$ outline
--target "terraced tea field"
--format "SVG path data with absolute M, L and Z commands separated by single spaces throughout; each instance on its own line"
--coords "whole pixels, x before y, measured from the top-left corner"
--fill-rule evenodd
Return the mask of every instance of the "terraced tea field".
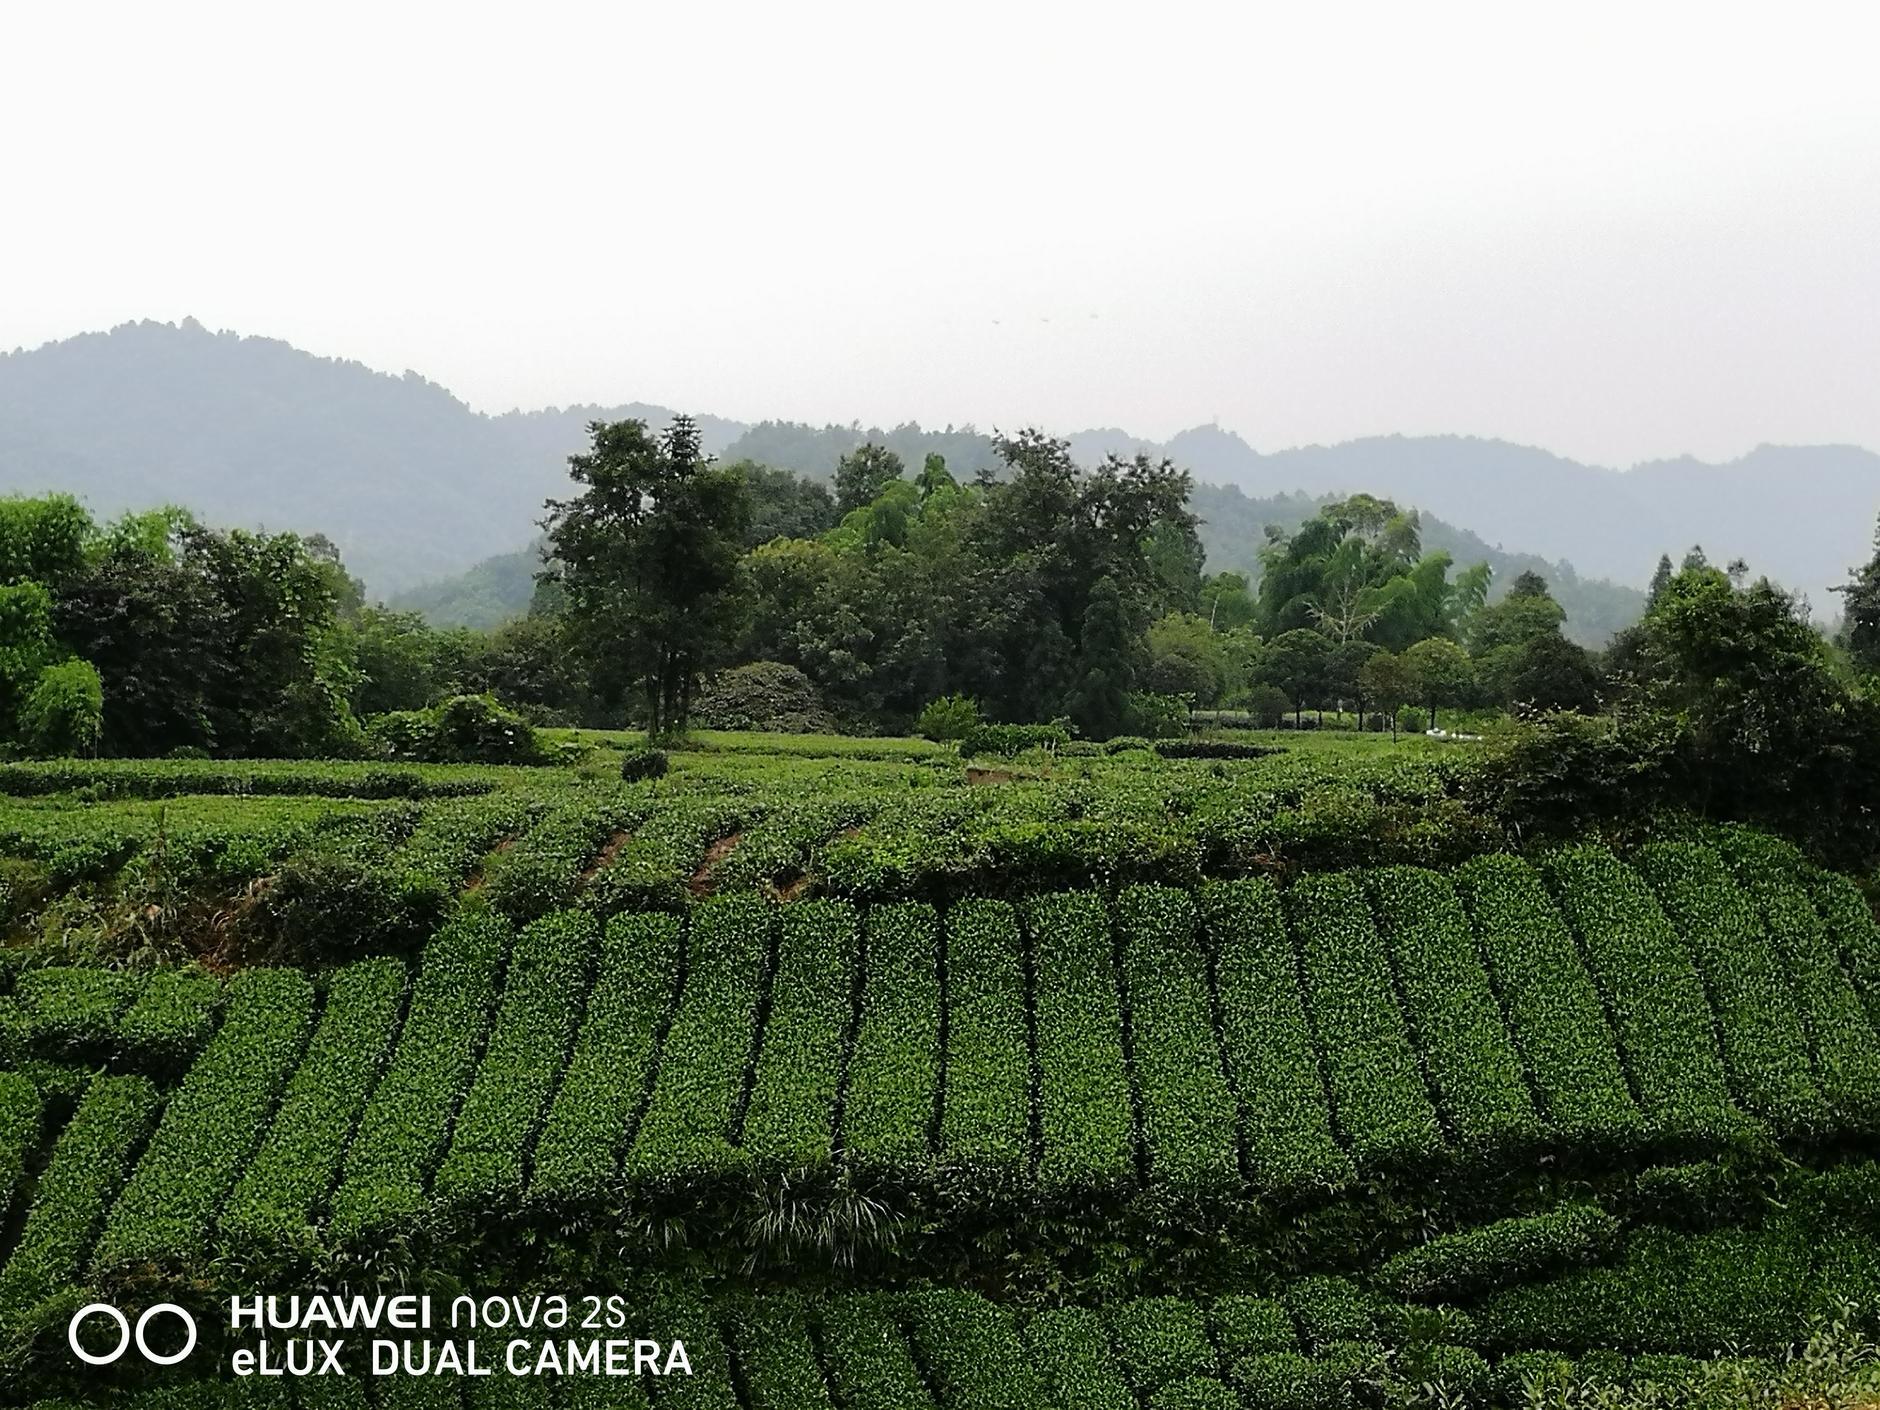
M 733 736 L 681 755 L 656 783 L 621 784 L 607 741 L 565 767 L 530 770 L 122 763 L 0 767 L 0 845 L 11 934 L 0 1019 L 0 1403 L 407 1405 L 1072 1408 L 1522 1404 L 1526 1387 L 1571 1376 L 1669 1383 L 1757 1376 L 1826 1321 L 1880 1316 L 1880 932 L 1861 889 L 1758 832 L 1688 826 L 1521 850 L 1469 799 L 1466 755 L 1427 748 L 1178 760 L 1143 750 L 976 762 L 916 741 L 780 741 Z M 211 1322 L 230 1293 L 321 1289 L 619 1292 L 649 1335 L 684 1338 L 691 1377 L 207 1380 L 208 1348 L 188 1367 L 74 1375 L 65 1321 L 85 1301 L 183 1303 Z

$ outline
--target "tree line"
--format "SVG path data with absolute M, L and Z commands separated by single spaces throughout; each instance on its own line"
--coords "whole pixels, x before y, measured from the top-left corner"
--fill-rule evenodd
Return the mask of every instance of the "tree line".
M 1068 723 L 1089 738 L 1185 728 L 1190 709 L 1239 711 L 1261 725 L 1339 720 L 1389 729 L 1413 706 L 1420 726 L 1458 708 L 1611 713 L 1665 657 L 1668 608 L 1696 583 L 1785 622 L 1828 679 L 1843 683 L 1880 667 L 1880 554 L 1846 586 L 1846 629 L 1837 644 L 1822 641 L 1796 600 L 1692 553 L 1678 569 L 1662 561 L 1646 619 L 1595 654 L 1561 636 L 1562 609 L 1539 574 L 1522 573 L 1496 597 L 1488 570 L 1422 547 L 1416 513 L 1364 494 L 1326 505 L 1292 532 L 1269 527 L 1257 577 L 1206 569 L 1184 470 L 1141 454 L 1080 468 L 1066 443 L 1032 430 L 993 439 L 997 464 L 962 482 L 935 453 L 914 470 L 886 445 L 864 444 L 840 455 L 827 482 L 746 461 L 720 466 L 702 453 L 696 429 L 682 417 L 657 436 L 637 420 L 592 425 L 588 450 L 570 459 L 571 495 L 546 505 L 544 561 L 529 614 L 490 630 L 432 630 L 417 616 L 371 604 L 324 538 L 208 528 L 181 509 L 161 509 L 99 524 L 69 495 L 0 501 L 0 729 L 11 752 L 348 756 L 375 752 L 367 721 L 485 694 L 537 721 L 684 729 L 701 682 L 726 666 L 788 674 L 816 695 L 814 714 L 858 730 L 907 730 L 936 699 L 968 699 L 991 721 Z M 1740 652 L 1731 669 L 1762 669 Z

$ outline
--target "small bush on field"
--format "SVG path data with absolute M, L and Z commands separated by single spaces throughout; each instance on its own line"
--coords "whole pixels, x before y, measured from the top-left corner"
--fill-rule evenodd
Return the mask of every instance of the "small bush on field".
M 977 726 L 961 739 L 960 748 L 963 755 L 988 755 L 1013 756 L 1032 748 L 1054 749 L 1069 742 L 1069 732 L 1058 724 L 987 724 Z
M 95 754 L 103 725 L 103 694 L 99 674 L 89 662 L 76 658 L 43 669 L 34 688 L 20 707 L 21 738 L 30 753 L 42 756 L 70 756 Z
M 537 764 L 549 759 L 533 727 L 519 715 L 501 706 L 492 696 L 457 696 L 427 710 L 392 712 L 374 717 L 367 724 L 367 733 L 380 755 L 394 760 L 433 763 Z
M 706 681 L 692 711 L 694 723 L 704 728 L 802 734 L 833 733 L 837 724 L 813 681 L 797 667 L 777 661 L 755 661 L 722 672 Z
M 625 782 L 647 781 L 663 777 L 669 770 L 669 759 L 664 751 L 648 746 L 636 746 L 626 750 L 622 757 L 620 768 L 620 778 Z
M 915 724 L 915 733 L 936 742 L 963 741 L 981 726 L 980 715 L 976 701 L 971 697 L 960 695 L 948 695 L 930 702 L 921 712 Z
M 1177 739 L 1187 732 L 1189 713 L 1187 703 L 1179 696 L 1139 692 L 1130 694 L 1125 718 L 1133 732 L 1151 739 Z

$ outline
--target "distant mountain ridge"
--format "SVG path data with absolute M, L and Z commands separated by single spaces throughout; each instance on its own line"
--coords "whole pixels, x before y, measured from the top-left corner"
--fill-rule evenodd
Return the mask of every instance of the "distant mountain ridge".
M 277 340 L 210 332 L 190 319 L 177 326 L 146 321 L 0 356 L 0 490 L 71 490 L 102 515 L 164 502 L 185 503 L 215 522 L 326 532 L 375 594 L 391 595 L 465 570 L 528 541 L 546 498 L 566 492 L 565 457 L 583 446 L 587 421 L 633 415 L 663 425 L 671 410 L 637 402 L 484 415 L 414 372 L 395 377 L 350 361 L 317 357 Z M 1811 596 L 1818 614 L 1833 611 L 1824 589 L 1868 555 L 1880 493 L 1880 456 L 1856 447 L 1763 447 L 1724 466 L 1672 459 L 1617 472 L 1511 443 L 1457 436 L 1391 436 L 1260 453 L 1232 432 L 1209 424 L 1154 444 L 1115 429 L 1083 431 L 1070 438 L 1079 457 L 1090 461 L 1110 449 L 1168 454 L 1202 481 L 1236 487 L 1253 499 L 1366 491 L 1391 497 L 1498 545 L 1572 566 L 1580 577 L 1643 586 L 1659 554 L 1701 543 L 1718 562 L 1736 557 Z M 969 426 L 938 431 L 739 422 L 697 416 L 711 452 L 826 474 L 841 451 L 869 436 L 889 441 L 914 465 L 926 449 L 941 450 L 957 473 L 970 474 L 990 458 L 989 441 Z M 1211 544 L 1222 561 L 1240 561 L 1242 544 Z

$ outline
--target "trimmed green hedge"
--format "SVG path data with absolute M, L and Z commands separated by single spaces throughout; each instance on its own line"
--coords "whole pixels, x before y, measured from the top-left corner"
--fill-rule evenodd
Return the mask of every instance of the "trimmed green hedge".
M 1354 1179 L 1352 1163 L 1333 1136 L 1330 1104 L 1300 989 L 1298 964 L 1276 886 L 1262 878 L 1211 884 L 1200 893 L 1205 929 L 1214 957 L 1224 1056 L 1239 1104 L 1242 1137 L 1252 1178 L 1266 1188 L 1288 1194 L 1337 1189 Z
M 954 906 L 946 918 L 946 1002 L 948 1034 L 940 1140 L 941 1158 L 948 1183 L 960 1193 L 977 1198 L 1016 1192 L 1030 1173 L 1030 1072 L 1021 938 L 1015 910 L 1004 902 L 974 900 Z
M 1657 843 L 1641 848 L 1632 862 L 1653 890 L 1704 978 L 1712 1004 L 1732 1089 L 1743 1106 L 1783 1135 L 1815 1140 L 1827 1132 L 1832 1118 L 1811 1075 L 1807 1043 L 1790 986 L 1754 908 L 1712 848 L 1688 843 Z
M 1197 937 L 1196 906 L 1190 894 L 1167 887 L 1135 886 L 1123 892 L 1117 903 L 1117 921 L 1124 939 L 1125 986 L 1129 1028 L 1151 1182 L 1189 1197 L 1235 1190 L 1240 1182 L 1235 1134 L 1236 1106 L 1226 1075 L 1212 1017 L 1206 960 Z
M 1595 1262 L 1616 1247 L 1622 1228 L 1619 1219 L 1594 1204 L 1576 1204 L 1538 1215 L 1508 1218 L 1481 1227 L 1438 1236 L 1387 1260 L 1378 1272 L 1378 1282 L 1400 1296 L 1417 1299 L 1453 1298 L 1481 1291 L 1561 1267 Z
M 1443 1154 L 1441 1133 L 1395 994 L 1389 959 L 1355 875 L 1342 873 L 1305 875 L 1287 893 L 1288 909 L 1300 944 L 1312 1014 L 1325 1058 L 1336 1118 L 1360 1171 L 1412 1171 L 1429 1167 Z
M 433 1196 L 441 1206 L 496 1212 L 513 1208 L 523 1195 L 526 1161 L 540 1122 L 559 1084 L 580 1017 L 600 928 L 593 916 L 564 911 L 534 922 L 519 934 L 513 947 L 501 1002 L 480 1067 L 457 1118 L 449 1150 L 437 1176 Z
M 111 1270 L 146 1262 L 169 1266 L 197 1261 L 208 1254 L 208 1235 L 224 1199 L 255 1148 L 301 1053 L 312 1021 L 315 991 L 306 976 L 294 970 L 262 969 L 243 972 L 229 982 L 226 1020 L 167 1104 L 161 1124 L 107 1222 L 93 1262 L 98 1269 Z
M 864 969 L 860 1018 L 849 1065 L 843 1121 L 844 1152 L 859 1170 L 878 1176 L 900 1176 L 924 1170 L 930 1162 L 931 1134 L 938 1108 L 941 1062 L 940 924 L 932 906 L 910 903 L 875 907 L 866 914 Z
M 656 1185 L 721 1178 L 744 1168 L 730 1141 L 744 1085 L 769 955 L 773 908 L 762 900 L 748 896 L 713 900 L 694 909 L 687 930 L 687 979 L 677 1012 L 660 1055 L 658 1075 L 647 1112 L 626 1159 L 627 1174 L 634 1180 Z
M 332 1232 L 343 1241 L 374 1238 L 417 1216 L 425 1208 L 427 1182 L 444 1150 L 452 1116 L 475 1068 L 475 1059 L 496 1002 L 497 980 L 513 934 L 501 918 L 477 914 L 451 921 L 425 948 L 403 1031 L 384 1077 L 367 1104 L 347 1153 L 343 1178 L 332 1204 Z
M 224 1236 L 240 1245 L 311 1244 L 318 1210 L 331 1188 L 357 1117 L 378 1077 L 400 1016 L 406 977 L 404 964 L 394 958 L 361 961 L 337 973 L 328 985 L 325 1007 L 303 1062 L 293 1076 L 271 1130 L 237 1184 L 219 1223 Z
M 850 1024 L 860 944 L 859 920 L 853 906 L 837 901 L 811 901 L 785 905 L 779 910 L 778 951 L 772 1003 L 764 1031 L 742 1132 L 742 1146 L 758 1170 L 774 1173 L 824 1168 L 832 1160 L 844 1045 Z
M 1546 1136 L 1524 1080 L 1520 1058 L 1509 1037 L 1463 910 L 1447 877 L 1415 868 L 1393 868 L 1367 873 L 1368 890 L 1381 929 L 1390 947 L 1408 1018 L 1442 1112 L 1460 1144 L 1473 1155 L 1493 1159 L 1536 1148 Z
M 1567 1145 L 1622 1151 L 1643 1137 L 1644 1124 L 1631 1095 L 1599 994 L 1586 970 L 1569 931 L 1533 868 L 1515 857 L 1499 855 L 1476 859 L 1457 869 L 1452 878 L 1467 910 L 1546 1120 Z
M 1083 892 L 1054 894 L 1034 900 L 1026 909 L 1038 982 L 1035 992 L 1035 1039 L 1041 1143 L 1037 1180 L 1045 1193 L 1076 1196 L 1120 1188 L 1133 1179 L 1132 1108 L 1122 1043 L 1123 1030 L 1109 915 L 1099 895 Z
M 535 1150 L 530 1189 L 531 1198 L 598 1208 L 607 1200 L 621 1156 L 644 1104 L 654 1068 L 657 1041 L 678 985 L 682 932 L 681 920 L 666 913 L 615 916 L 606 927 L 596 981 L 588 996 L 581 1031 Z
M 148 1130 L 160 1103 L 157 1092 L 146 1078 L 132 1076 L 100 1076 L 92 1082 L 70 1122 L 54 1144 L 49 1164 L 39 1179 L 20 1237 L 0 1274 L 0 1332 L 18 1332 L 36 1306 L 72 1283 L 79 1275 L 94 1234 L 137 1146 Z

